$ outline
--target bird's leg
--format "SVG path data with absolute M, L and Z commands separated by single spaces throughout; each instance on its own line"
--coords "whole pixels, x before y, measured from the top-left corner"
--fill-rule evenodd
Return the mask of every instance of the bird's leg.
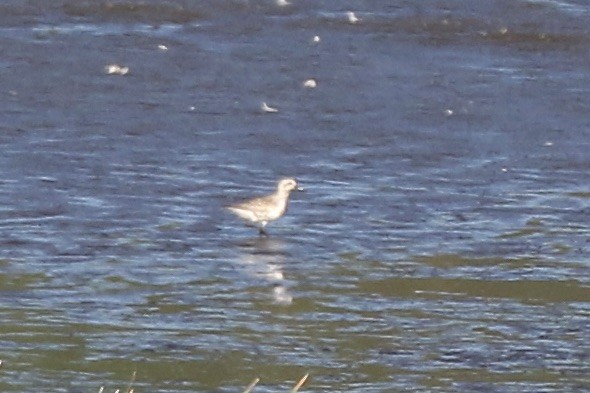
M 264 227 L 260 227 L 259 230 L 259 234 L 260 236 L 264 236 L 267 237 L 268 235 Z

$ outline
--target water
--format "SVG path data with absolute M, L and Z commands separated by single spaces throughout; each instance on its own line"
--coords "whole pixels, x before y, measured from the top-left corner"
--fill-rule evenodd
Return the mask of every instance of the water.
M 6 392 L 111 392 L 131 386 L 138 392 L 242 391 L 256 376 L 262 378 L 254 392 L 285 391 L 309 371 L 303 391 L 384 392 L 577 392 L 590 391 L 590 71 L 590 7 L 583 1 L 397 2 L 295 1 L 283 8 L 272 1 L 56 1 L 13 1 L 0 4 L 0 151 L 0 390 Z M 269 238 L 260 238 L 222 208 L 242 198 L 270 192 L 281 176 L 296 176 L 307 192 L 293 196 L 288 215 L 269 227 Z M 129 66 L 127 76 L 105 75 L 105 65 Z M 274 115 L 260 112 L 262 101 L 279 109 Z M 353 9 L 361 22 L 351 25 L 345 16 Z M 302 87 L 309 77 L 318 81 L 315 90 Z

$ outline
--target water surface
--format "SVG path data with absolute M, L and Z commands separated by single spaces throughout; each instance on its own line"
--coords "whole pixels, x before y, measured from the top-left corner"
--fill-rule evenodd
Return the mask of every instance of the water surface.
M 0 342 L 0 390 L 7 392 L 88 392 L 125 390 L 136 371 L 132 385 L 137 392 L 241 391 L 256 377 L 262 378 L 255 392 L 285 391 L 308 371 L 312 376 L 303 391 L 388 392 L 590 392 L 590 71 L 590 7 L 583 1 L 398 2 L 296 1 L 284 8 L 271 1 L 13 1 L 0 4 Z M 294 195 L 287 216 L 269 227 L 269 238 L 261 237 L 222 209 L 226 204 L 271 191 L 281 176 L 296 176 L 307 192 Z M 104 67 L 112 63 L 130 67 L 128 75 L 106 75 Z M 262 113 L 261 102 L 277 107 L 278 114 Z M 353 10 L 361 21 L 349 24 L 345 12 Z M 314 90 L 302 86 L 309 77 L 318 81 Z

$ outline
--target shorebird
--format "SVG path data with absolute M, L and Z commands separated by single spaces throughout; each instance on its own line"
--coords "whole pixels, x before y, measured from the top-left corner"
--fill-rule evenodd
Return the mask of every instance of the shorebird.
M 251 225 L 258 227 L 261 235 L 266 235 L 265 227 L 269 222 L 277 219 L 283 216 L 287 209 L 289 197 L 292 191 L 304 191 L 298 185 L 296 180 L 292 178 L 283 178 L 278 182 L 277 189 L 273 194 L 248 200 L 228 207 L 228 209 Z

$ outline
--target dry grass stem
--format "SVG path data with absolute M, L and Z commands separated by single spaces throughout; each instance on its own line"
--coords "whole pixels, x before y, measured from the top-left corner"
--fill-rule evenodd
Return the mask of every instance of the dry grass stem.
M 292 388 L 290 392 L 293 393 L 297 393 L 302 386 L 304 385 L 307 380 L 309 376 L 309 372 L 302 377 L 296 385 Z
M 132 374 L 131 378 L 126 389 L 122 392 L 127 393 L 134 393 L 134 390 L 132 386 L 136 379 L 137 372 L 135 369 Z M 98 392 L 99 393 L 103 393 L 106 391 L 105 390 L 104 386 L 101 386 Z M 121 389 L 118 389 L 113 392 L 115 393 L 121 393 Z
M 126 390 L 127 393 L 133 393 L 133 389 L 132 386 L 136 379 L 137 371 L 138 370 L 134 370 L 132 374 L 132 376 L 129 382 L 128 386 Z
M 250 393 L 256 385 L 260 380 L 260 378 L 255 378 L 248 386 L 244 391 L 243 393 Z
M 134 370 L 131 377 L 127 387 L 123 392 L 119 389 L 115 390 L 114 393 L 134 393 L 134 390 L 132 386 L 136 380 L 137 372 L 138 371 Z M 309 377 L 309 373 L 307 373 L 296 383 L 290 391 L 290 393 L 297 393 L 302 386 L 306 383 Z M 242 393 L 251 393 L 260 380 L 261 379 L 257 377 L 250 383 Z M 105 391 L 104 385 L 98 391 L 98 393 L 104 393 Z M 0 368 L 2 364 L 0 360 Z

